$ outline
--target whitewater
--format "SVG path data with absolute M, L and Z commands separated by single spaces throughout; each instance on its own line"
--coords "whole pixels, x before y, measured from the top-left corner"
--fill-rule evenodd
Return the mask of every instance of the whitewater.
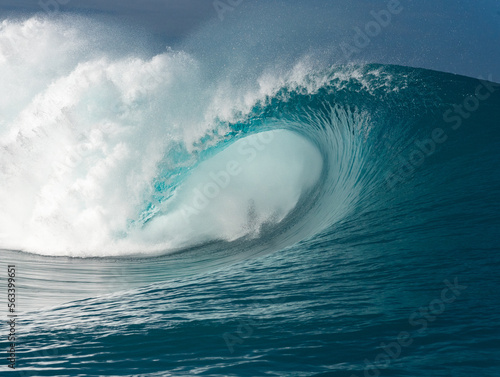
M 342 146 L 318 145 L 320 136 L 335 142 L 335 132 L 347 132 L 331 129 L 319 130 L 331 119 L 322 119 L 323 114 L 308 115 L 316 130 L 304 130 L 298 114 L 282 119 L 272 116 L 257 122 L 256 108 L 276 99 L 287 102 L 285 90 L 312 95 L 333 80 L 338 87 L 356 76 L 364 86 L 360 68 L 344 68 L 333 76 L 328 72 L 314 74 L 305 60 L 298 61 L 291 69 L 263 73 L 253 85 L 233 85 L 225 79 L 208 82 L 199 61 L 188 54 L 171 50 L 152 56 L 133 56 L 101 51 L 94 44 L 90 56 L 86 52 L 92 42 L 87 34 L 75 26 L 33 18 L 21 23 L 3 22 L 3 38 L 17 47 L 14 55 L 4 55 L 2 70 L 7 75 L 4 90 L 22 87 L 2 103 L 2 177 L 1 207 L 5 212 L 1 218 L 2 248 L 47 255 L 98 256 L 167 252 L 215 240 L 233 240 L 258 234 L 260 227 L 281 222 L 304 197 L 314 195 L 311 191 L 321 175 L 327 175 L 326 179 L 338 179 L 339 161 L 332 161 L 329 173 L 323 169 L 323 158 L 331 159 L 330 146 L 337 153 L 344 153 L 343 148 L 353 148 L 349 139 Z M 197 199 L 206 202 L 194 209 L 192 204 L 200 187 L 210 186 L 210 173 L 220 171 L 233 155 L 241 173 L 230 182 Z M 369 132 L 368 115 L 331 105 L 329 112 L 341 122 L 358 122 L 343 127 L 356 127 L 358 132 Z M 337 217 L 347 206 L 347 196 L 354 196 L 355 187 L 345 187 L 335 194 Z M 253 135 L 266 138 L 265 131 L 274 132 L 262 146 L 252 146 Z M 378 76 L 381 70 L 373 69 L 367 75 Z M 361 165 L 355 154 L 350 164 Z

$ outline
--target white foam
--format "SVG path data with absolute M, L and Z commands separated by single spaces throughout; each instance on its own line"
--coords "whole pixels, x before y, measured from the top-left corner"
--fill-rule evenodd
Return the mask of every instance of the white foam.
M 300 159 L 318 160 L 310 146 L 290 135 L 279 135 L 284 141 L 265 151 L 232 184 L 232 188 L 215 200 L 184 228 L 171 213 L 204 173 L 193 173 L 174 205 L 171 201 L 160 216 L 143 229 L 131 229 L 130 223 L 139 218 L 154 191 L 154 183 L 166 165 L 173 168 L 193 163 L 200 148 L 200 140 L 209 134 L 214 139 L 206 144 L 216 142 L 226 130 L 214 128 L 214 119 L 229 121 L 243 116 L 259 101 L 274 93 L 291 77 L 297 82 L 306 75 L 305 69 L 271 80 L 268 71 L 253 87 L 233 86 L 225 81 L 207 82 L 199 61 L 185 53 L 168 50 L 159 54 L 120 52 L 113 47 L 113 39 L 130 38 L 108 29 L 106 40 L 96 44 L 92 25 L 83 20 L 48 20 L 32 18 L 24 21 L 3 21 L 0 30 L 0 73 L 2 80 L 0 92 L 0 247 L 52 255 L 86 256 L 119 254 L 177 247 L 186 243 L 208 239 L 230 239 L 258 232 L 259 226 L 268 221 L 280 221 L 296 203 L 308 180 L 314 181 L 316 170 L 305 169 Z M 169 151 L 180 146 L 191 155 L 180 161 L 165 160 Z M 207 162 L 208 169 L 216 169 L 225 154 Z M 267 181 L 273 192 L 264 194 L 260 188 Z M 287 169 L 283 161 L 295 161 L 296 167 Z

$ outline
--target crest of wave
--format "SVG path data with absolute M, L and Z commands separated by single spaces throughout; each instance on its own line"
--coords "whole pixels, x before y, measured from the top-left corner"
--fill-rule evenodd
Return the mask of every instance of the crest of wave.
M 146 242 L 136 231 L 130 238 L 131 221 L 138 218 L 155 191 L 155 179 L 166 169 L 172 170 L 193 165 L 201 148 L 206 148 L 207 142 L 199 143 L 209 135 L 214 144 L 228 131 L 216 125 L 234 119 L 249 111 L 255 103 L 273 94 L 287 80 L 297 84 L 308 71 L 301 62 L 287 75 L 273 75 L 268 71 L 256 80 L 252 87 L 233 88 L 228 81 L 211 82 L 197 60 L 188 54 L 167 49 L 162 52 L 147 51 L 145 40 L 121 29 L 80 18 L 49 20 L 35 17 L 25 20 L 3 20 L 0 29 L 0 168 L 0 247 L 44 254 L 83 256 L 120 253 L 135 250 L 174 248 L 171 236 L 167 231 Z M 187 238 L 200 229 L 188 229 L 183 239 Z

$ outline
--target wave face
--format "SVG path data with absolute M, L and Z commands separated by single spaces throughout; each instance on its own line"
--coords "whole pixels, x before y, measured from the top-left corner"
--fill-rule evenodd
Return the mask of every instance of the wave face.
M 81 26 L 74 26 L 34 18 L 21 23 L 4 21 L 2 27 L 3 48 L 0 69 L 5 74 L 1 126 L 1 179 L 4 184 L 0 192 L 1 224 L 0 248 L 57 256 L 99 256 L 164 253 L 215 241 L 260 237 L 264 228 L 273 233 L 283 233 L 283 221 L 294 234 L 293 241 L 304 239 L 338 221 L 351 210 L 367 181 L 378 178 L 363 171 L 373 148 L 374 112 L 356 98 L 365 91 L 375 98 L 379 87 L 395 91 L 407 85 L 406 73 L 391 73 L 380 67 L 328 67 L 320 71 L 314 70 L 304 58 L 288 70 L 262 73 L 254 83 L 233 85 L 225 79 L 207 79 L 202 62 L 185 52 L 168 51 L 151 55 L 109 50 L 106 41 L 87 52 L 94 40 Z M 227 172 L 227 161 L 234 163 Z
M 497 340 L 499 244 L 500 144 L 500 91 L 497 83 L 439 72 L 393 65 L 369 64 L 332 65 L 330 60 L 307 54 L 279 61 L 236 56 L 234 65 L 220 63 L 217 46 L 206 46 L 198 55 L 195 40 L 175 50 L 145 49 L 142 39 L 121 29 L 80 18 L 52 20 L 33 18 L 23 21 L 3 20 L 0 30 L 0 226 L 1 271 L 14 261 L 19 266 L 22 368 L 34 375 L 119 375 L 328 376 L 375 375 L 498 376 Z M 396 353 L 383 353 L 402 331 L 411 338 Z M 455 296 L 441 296 L 448 287 Z

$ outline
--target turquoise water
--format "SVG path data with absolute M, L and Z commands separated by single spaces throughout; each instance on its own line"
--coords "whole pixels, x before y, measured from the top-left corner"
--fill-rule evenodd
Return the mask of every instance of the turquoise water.
M 124 57 L 118 52 L 85 60 L 77 54 L 57 70 L 46 68 L 38 82 L 32 82 L 23 93 L 13 93 L 15 106 L 2 99 L 1 150 L 1 270 L 14 263 L 17 270 L 17 374 L 36 376 L 462 376 L 500 376 L 498 319 L 499 207 L 500 94 L 498 84 L 441 72 L 390 65 L 299 65 L 261 74 L 267 79 L 258 84 L 249 79 L 237 85 L 207 81 L 202 64 L 187 53 L 169 51 L 154 57 Z M 6 62 L 1 69 L 19 70 L 13 81 L 25 78 L 29 69 Z M 76 37 L 67 51 L 77 51 L 87 42 Z M 49 25 L 41 25 L 49 40 L 54 37 Z M 7 349 L 6 335 L 1 337 L 2 348 Z

